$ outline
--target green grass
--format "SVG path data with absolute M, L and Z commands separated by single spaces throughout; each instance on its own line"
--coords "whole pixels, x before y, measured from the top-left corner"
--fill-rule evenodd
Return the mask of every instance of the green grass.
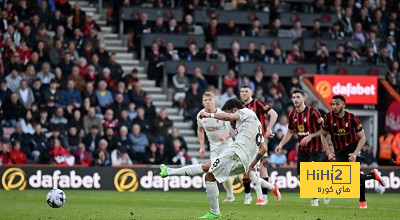
M 85 191 L 65 190 L 67 197 L 66 204 L 58 209 L 49 208 L 45 200 L 48 190 L 38 190 L 10 191 L 0 190 L 0 218 L 4 220 L 13 219 L 71 219 L 75 220 L 104 219 L 147 219 L 151 220 L 164 219 L 196 219 L 206 213 L 209 209 L 205 192 L 194 192 L 184 191 L 178 192 L 146 191 L 131 193 L 121 193 L 114 191 Z M 269 204 L 265 206 L 243 205 L 244 194 L 235 195 L 236 201 L 230 204 L 220 203 L 223 219 L 300 219 L 375 219 L 400 219 L 399 203 L 400 199 L 400 194 L 387 194 L 379 195 L 375 193 L 367 193 L 368 209 L 364 210 L 358 209 L 358 199 L 333 199 L 329 206 L 310 207 L 310 199 L 300 199 L 298 193 L 283 193 L 282 201 L 278 203 L 273 196 L 269 195 Z M 225 193 L 221 191 L 220 200 L 225 199 Z M 254 203 L 256 193 L 252 193 Z

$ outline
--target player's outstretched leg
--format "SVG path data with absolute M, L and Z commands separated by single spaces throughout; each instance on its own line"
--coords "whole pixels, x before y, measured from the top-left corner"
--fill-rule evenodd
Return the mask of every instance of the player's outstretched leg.
M 231 177 L 230 177 L 223 183 L 224 189 L 225 187 L 227 194 L 227 198 L 222 202 L 234 202 L 235 200 L 235 198 L 233 194 L 233 185 Z
M 251 181 L 249 177 L 244 177 L 242 181 L 243 181 L 243 184 L 245 193 L 245 197 L 244 204 L 251 204 L 252 202 L 252 198 L 250 192 L 251 187 L 250 189 L 250 187 Z
M 200 217 L 200 218 L 207 219 L 216 219 L 221 218 L 221 217 L 218 198 L 219 198 L 219 192 L 216 180 L 212 173 L 207 173 L 205 177 L 206 183 L 206 190 L 207 196 L 210 206 L 210 211 L 205 215 Z
M 264 199 L 263 200 L 263 196 L 260 182 L 261 178 L 256 175 L 255 171 L 251 171 L 249 174 L 249 176 L 253 184 L 255 192 L 256 192 L 257 196 L 257 200 L 256 205 L 265 205 L 266 203 Z
M 203 167 L 204 169 L 205 164 L 201 164 L 185 166 L 180 168 L 170 168 L 167 166 L 163 164 L 161 164 L 160 167 L 160 175 L 163 179 L 164 178 L 168 176 L 185 176 L 183 175 L 189 176 L 193 176 L 198 175 L 204 173 Z
M 269 162 L 267 158 L 263 158 L 260 163 L 259 169 L 260 175 L 261 178 L 268 182 L 269 181 L 269 177 L 267 167 L 269 164 Z M 262 187 L 263 198 L 265 201 L 267 205 L 268 202 L 268 191 L 270 191 L 266 188 Z
M 266 188 L 274 194 L 277 201 L 280 201 L 281 199 L 281 194 L 277 185 L 276 184 L 272 184 L 263 179 L 260 179 L 260 185 L 264 188 Z
M 367 204 L 365 196 L 365 181 L 368 180 L 373 179 L 377 181 L 383 186 L 385 186 L 385 184 L 383 180 L 379 174 L 377 169 L 373 169 L 370 173 L 366 174 L 365 174 L 362 172 L 360 172 L 360 196 L 359 205 L 361 209 L 365 209 L 368 207 Z

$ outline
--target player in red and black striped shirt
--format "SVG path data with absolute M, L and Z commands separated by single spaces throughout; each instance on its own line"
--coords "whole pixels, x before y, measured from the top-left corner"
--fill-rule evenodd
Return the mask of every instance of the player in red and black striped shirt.
M 265 104 L 261 101 L 257 99 L 253 99 L 253 92 L 250 86 L 246 85 L 243 85 L 240 90 L 240 96 L 241 100 L 244 104 L 244 107 L 251 109 L 255 112 L 262 126 L 262 133 L 265 138 L 272 138 L 274 135 L 271 128 L 275 125 L 278 115 L 275 110 L 274 110 L 269 106 Z M 268 161 L 266 154 L 265 156 L 260 162 L 259 170 L 260 172 L 260 177 L 269 182 L 269 177 L 267 169 Z M 250 192 L 250 180 L 246 175 L 243 179 L 243 184 L 245 188 L 246 197 L 245 198 L 245 204 L 249 204 L 248 201 L 252 202 L 251 201 Z M 264 203 L 268 202 L 267 201 L 267 194 L 269 190 L 266 188 L 261 188 L 264 196 Z M 266 115 L 269 115 L 269 122 L 267 128 L 265 123 L 266 119 Z
M 295 89 L 292 94 L 292 99 L 295 109 L 288 115 L 289 121 L 288 130 L 285 134 L 281 141 L 278 145 L 275 150 L 278 153 L 280 153 L 283 146 L 291 139 L 292 135 L 296 132 L 298 136 L 299 140 L 298 160 L 297 165 L 297 172 L 300 176 L 300 162 L 317 162 L 322 160 L 324 155 L 322 152 L 322 147 L 321 140 L 319 137 L 322 124 L 323 120 L 318 110 L 311 107 L 305 105 L 305 94 L 303 90 Z
M 344 110 L 345 106 L 345 98 L 341 95 L 335 95 L 332 99 L 332 111 L 326 114 L 324 118 L 324 123 L 321 132 L 321 136 L 322 144 L 327 153 L 329 160 L 341 162 L 352 162 L 359 161 L 358 156 L 366 141 L 365 134 L 359 119 L 354 114 Z M 374 169 L 368 174 L 360 173 L 360 197 L 359 202 L 360 208 L 367 208 L 367 205 L 365 197 L 365 181 L 371 179 L 375 179 L 383 186 L 385 185 L 377 171 L 378 170 Z M 333 143 L 335 152 L 332 152 L 328 145 L 328 134 L 330 134 L 332 142 Z
M 305 105 L 305 92 L 299 89 L 295 89 L 292 94 L 292 99 L 295 109 L 288 115 L 289 123 L 288 130 L 285 134 L 281 141 L 275 149 L 275 152 L 279 154 L 284 146 L 291 138 L 295 132 L 299 138 L 299 145 L 297 165 L 297 171 L 298 177 L 300 180 L 300 162 L 318 162 L 323 161 L 325 155 L 322 152 L 322 146 L 320 137 L 320 131 L 322 124 L 323 120 L 318 110 L 311 107 Z M 319 200 L 320 199 L 314 198 L 310 201 L 312 206 L 318 206 Z

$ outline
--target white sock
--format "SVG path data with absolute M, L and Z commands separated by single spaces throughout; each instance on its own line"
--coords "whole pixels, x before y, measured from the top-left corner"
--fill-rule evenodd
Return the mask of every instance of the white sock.
M 263 199 L 263 197 L 260 181 L 261 178 L 258 177 L 254 171 L 251 171 L 249 177 L 250 177 L 252 184 L 253 182 L 254 189 L 257 195 L 258 200 L 259 199 Z
M 219 203 L 219 192 L 216 180 L 212 182 L 206 181 L 206 192 L 207 196 L 210 206 L 210 212 L 214 214 L 219 215 L 220 214 Z
M 186 175 L 188 176 L 192 176 L 204 173 L 203 169 L 201 164 L 196 164 L 198 165 L 192 165 L 186 166 L 179 168 L 168 168 L 167 171 L 168 175 L 171 176 L 182 176 Z
M 224 189 L 225 188 L 227 193 L 227 197 L 232 198 L 234 198 L 233 192 L 233 188 L 231 176 L 230 178 L 229 176 L 225 182 L 223 182 Z
M 261 178 L 260 179 L 260 183 L 262 187 L 262 188 L 266 188 L 271 191 L 274 189 L 274 185 Z

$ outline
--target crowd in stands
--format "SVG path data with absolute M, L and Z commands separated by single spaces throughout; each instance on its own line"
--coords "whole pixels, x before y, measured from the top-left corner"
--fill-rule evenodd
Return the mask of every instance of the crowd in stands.
M 0 164 L 14 164 L 37 163 L 43 164 L 95 166 L 126 165 L 138 163 L 153 163 L 158 164 L 162 162 L 180 164 L 192 163 L 187 153 L 187 144 L 177 130 L 172 128 L 173 124 L 164 108 L 157 114 L 151 95 L 143 91 L 135 68 L 128 74 L 124 74 L 115 54 L 106 50 L 103 34 L 100 27 L 91 16 L 82 11 L 79 2 L 72 5 L 67 1 L 54 0 L 46 1 L 38 1 L 17 0 L 15 1 L 1 1 L 0 44 L 0 129 L 1 141 Z M 187 160 L 182 162 L 182 156 Z M 175 131 L 170 135 L 169 130 Z
M 66 165 L 74 164 L 103 166 L 166 162 L 176 164 L 196 163 L 189 156 L 187 143 L 174 127 L 164 108 L 157 114 L 150 94 L 143 92 L 136 68 L 124 76 L 122 67 L 117 61 L 117 55 L 107 51 L 101 28 L 92 17 L 81 10 L 79 2 L 71 6 L 67 0 L 34 1 L 20 0 L 1 1 L 0 44 L 0 75 L 1 133 L 2 139 L 0 157 L 2 164 L 36 163 Z M 361 65 L 367 64 L 387 66 L 387 78 L 394 88 L 400 91 L 399 48 L 400 2 L 392 0 L 317 0 L 312 4 L 286 4 L 278 0 L 268 1 L 257 0 L 237 1 L 160 0 L 154 1 L 120 0 L 107 2 L 107 21 L 111 24 L 118 24 L 121 7 L 145 5 L 157 8 L 181 7 L 184 12 L 183 22 L 179 22 L 172 15 L 168 20 L 163 17 L 151 18 L 146 13 L 134 14 L 135 21 L 127 31 L 129 47 L 138 53 L 142 35 L 147 33 L 204 34 L 207 43 L 201 49 L 193 40 L 183 49 L 174 49 L 174 42 L 154 42 L 146 58 L 149 64 L 147 69 L 148 79 L 156 79 L 156 85 L 160 87 L 164 60 L 185 61 L 206 61 L 225 60 L 230 68 L 223 78 L 223 87 L 218 89 L 216 79 L 203 73 L 200 68 L 193 70 L 194 74 L 188 78 L 185 65 L 180 65 L 171 82 L 174 93 L 173 100 L 180 114 L 193 121 L 201 107 L 201 95 L 207 90 L 216 93 L 218 105 L 222 106 L 227 99 L 239 96 L 238 90 L 242 84 L 250 84 L 256 97 L 274 108 L 281 117 L 274 129 L 277 135 L 268 143 L 271 152 L 287 130 L 287 113 L 293 110 L 290 98 L 291 90 L 300 87 L 298 75 L 282 80 L 278 73 L 266 78 L 262 67 L 247 75 L 238 76 L 238 65 L 243 62 L 288 63 L 312 63 L 317 65 L 315 72 L 325 74 L 329 64 Z M 193 10 L 204 7 L 222 10 L 230 9 L 262 11 L 269 12 L 270 24 L 263 24 L 255 15 L 250 25 L 236 24 L 234 17 L 225 23 L 219 22 L 217 14 L 211 14 L 209 24 L 199 24 L 194 19 Z M 277 37 L 284 32 L 293 40 L 292 50 L 283 51 L 279 42 L 258 45 L 253 42 L 243 45 L 233 40 L 230 50 L 221 50 L 214 46 L 216 35 L 261 37 L 266 36 Z M 337 15 L 339 19 L 332 27 L 321 27 L 321 20 L 315 20 L 312 27 L 303 27 L 302 20 L 294 19 L 292 26 L 281 25 L 281 13 L 286 11 L 328 13 Z M 339 45 L 335 51 L 329 51 L 325 45 L 317 44 L 314 53 L 304 52 L 302 42 L 303 38 L 330 39 L 355 39 L 362 42 L 362 49 L 358 50 L 349 44 Z M 271 163 L 277 165 L 296 164 L 296 142 L 294 138 L 285 148 L 286 155 L 271 155 Z M 5 131 L 12 131 L 8 139 Z M 197 32 L 197 26 L 203 31 Z M 366 148 L 365 155 L 370 151 Z

